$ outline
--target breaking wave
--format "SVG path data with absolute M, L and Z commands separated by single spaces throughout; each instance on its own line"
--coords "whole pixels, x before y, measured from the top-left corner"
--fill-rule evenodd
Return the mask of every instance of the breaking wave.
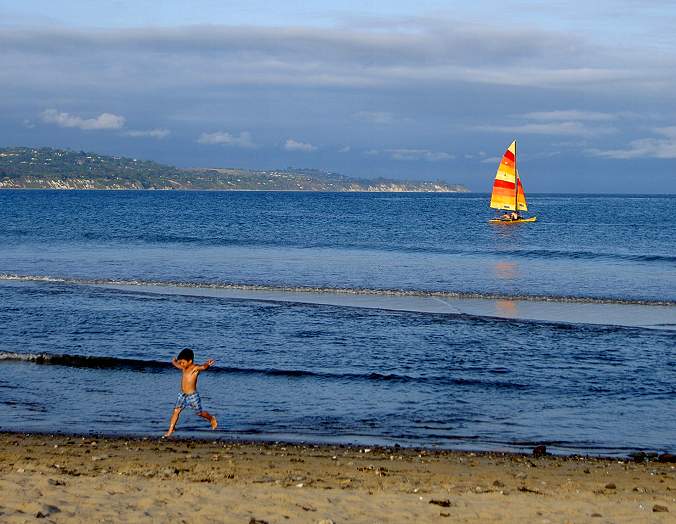
M 453 377 L 448 375 L 418 376 L 395 374 L 384 374 L 375 372 L 365 373 L 343 373 L 292 369 L 254 368 L 217 366 L 210 368 L 209 373 L 254 375 L 317 379 L 351 382 L 358 381 L 376 381 L 380 382 L 448 384 L 473 387 L 520 390 L 529 388 L 528 385 L 507 381 Z M 43 365 L 64 366 L 78 368 L 117 370 L 126 370 L 142 372 L 161 372 L 173 370 L 172 363 L 162 361 L 109 357 L 63 354 L 0 352 L 0 362 L 22 362 Z M 504 374 L 502 368 L 492 371 L 487 369 L 487 373 Z
M 214 289 L 238 291 L 300 293 L 376 296 L 467 299 L 509 300 L 574 303 L 643 305 L 658 306 L 676 306 L 676 300 L 667 300 L 636 299 L 596 296 L 542 295 L 490 293 L 436 290 L 360 288 L 323 287 L 311 286 L 291 286 L 241 283 L 156 280 L 116 279 L 94 279 L 41 275 L 25 275 L 6 273 L 0 273 L 0 281 L 39 282 L 78 285 L 160 287 L 170 287 L 192 289 Z

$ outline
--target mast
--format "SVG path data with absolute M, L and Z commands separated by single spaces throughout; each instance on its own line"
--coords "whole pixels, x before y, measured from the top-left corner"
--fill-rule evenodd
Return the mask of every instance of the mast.
M 518 217 L 518 187 L 519 179 L 517 165 L 517 144 L 515 139 L 514 144 L 514 160 L 515 182 L 515 211 Z

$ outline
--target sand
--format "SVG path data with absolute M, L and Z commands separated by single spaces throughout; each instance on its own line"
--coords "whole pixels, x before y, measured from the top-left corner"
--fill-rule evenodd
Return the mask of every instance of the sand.
M 424 450 L 213 441 L 172 440 L 34 435 L 0 433 L 0 522 L 204 522 L 249 523 L 496 522 L 564 523 L 569 522 L 676 523 L 676 464 L 577 457 L 540 457 L 493 453 L 443 452 Z

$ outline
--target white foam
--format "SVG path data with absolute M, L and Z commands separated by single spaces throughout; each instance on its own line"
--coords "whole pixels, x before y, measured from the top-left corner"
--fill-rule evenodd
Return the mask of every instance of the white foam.
M 0 274 L 0 281 L 37 282 L 89 285 L 136 292 L 190 296 L 215 297 L 248 300 L 301 303 L 427 313 L 466 315 L 497 318 L 599 325 L 609 325 L 671 330 L 676 330 L 676 306 L 672 303 L 659 303 L 583 297 L 506 296 L 436 291 L 372 289 L 354 288 L 278 287 L 250 284 L 178 282 L 161 282 L 129 280 L 83 279 L 53 276 Z

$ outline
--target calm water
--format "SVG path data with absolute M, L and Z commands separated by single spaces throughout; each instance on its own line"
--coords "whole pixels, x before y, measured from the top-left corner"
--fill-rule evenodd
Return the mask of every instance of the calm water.
M 676 197 L 533 195 L 529 201 L 538 223 L 506 226 L 488 226 L 487 195 L 0 191 L 0 429 L 35 431 L 99 431 L 111 433 L 160 434 L 165 429 L 180 378 L 167 362 L 184 346 L 194 346 L 198 360 L 216 358 L 217 367 L 203 374 L 199 384 L 205 406 L 220 417 L 221 426 L 215 436 L 435 446 L 474 449 L 520 449 L 541 441 L 556 451 L 621 454 L 633 449 L 674 451 L 676 399 Z M 432 297 L 442 294 L 496 301 L 507 310 L 519 298 L 532 304 L 629 307 L 646 317 L 659 307 L 663 317 L 653 329 L 572 322 L 564 315 L 546 322 L 489 316 L 304 303 L 303 294 L 329 295 L 337 289 L 342 293 L 384 297 Z M 179 436 L 213 436 L 201 420 L 186 411 L 179 425 Z M 245 295 L 251 289 L 300 292 L 291 303 Z M 201 294 L 200 289 L 244 289 L 239 298 Z M 175 287 L 174 294 L 159 294 L 157 283 Z

